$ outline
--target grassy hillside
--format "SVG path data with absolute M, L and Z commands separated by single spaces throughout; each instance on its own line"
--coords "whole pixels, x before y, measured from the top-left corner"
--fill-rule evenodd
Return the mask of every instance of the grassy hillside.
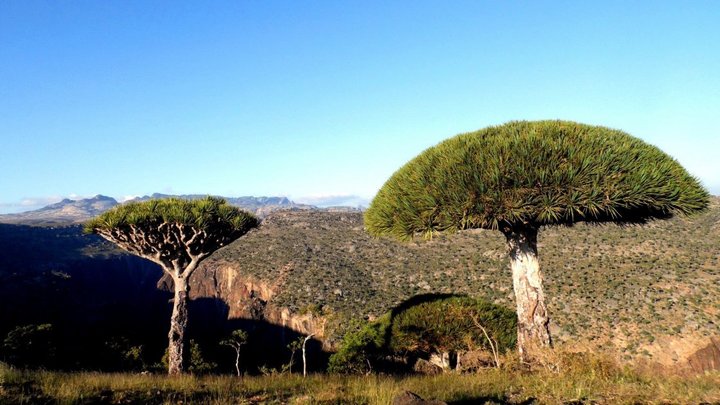
M 650 223 L 644 226 L 583 225 L 542 229 L 539 238 L 539 250 L 554 337 L 559 343 L 568 342 L 586 347 L 607 349 L 625 359 L 648 359 L 672 365 L 708 337 L 720 333 L 720 202 L 716 197 L 709 212 L 691 219 L 678 218 Z M 296 313 L 319 308 L 336 321 L 338 336 L 347 318 L 373 318 L 413 295 L 430 292 L 466 294 L 513 307 L 513 292 L 503 236 L 497 231 L 468 231 L 431 240 L 403 244 L 388 240 L 370 238 L 364 231 L 361 214 L 311 212 L 277 212 L 267 218 L 259 229 L 218 252 L 206 262 L 206 268 L 229 266 L 274 288 L 272 305 L 288 307 Z

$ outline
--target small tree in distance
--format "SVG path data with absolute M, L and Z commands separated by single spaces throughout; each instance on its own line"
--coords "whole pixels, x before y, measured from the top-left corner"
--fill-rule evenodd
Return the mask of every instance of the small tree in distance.
M 239 368 L 240 361 L 241 347 L 246 344 L 248 339 L 248 334 L 244 331 L 240 329 L 233 331 L 230 337 L 220 342 L 220 344 L 231 347 L 236 353 L 235 366 L 238 378 L 241 376 L 240 366 Z
M 259 224 L 257 218 L 251 214 L 229 205 L 224 199 L 211 197 L 197 200 L 186 200 L 174 198 L 129 203 L 118 206 L 87 222 L 84 229 L 86 233 L 95 233 L 133 254 L 155 262 L 172 278 L 174 286 L 173 309 L 169 334 L 168 359 L 168 371 L 171 375 L 183 373 L 184 366 L 185 333 L 188 321 L 188 309 L 189 279 L 200 263 L 214 251 L 242 236 Z
M 289 363 L 287 365 L 283 366 L 283 370 L 287 370 L 292 375 L 292 368 L 294 364 L 294 359 L 295 353 L 300 349 L 302 353 L 303 369 L 303 376 L 307 376 L 307 369 L 306 348 L 307 342 L 315 335 L 314 333 L 304 337 L 300 336 L 291 342 L 286 347 L 291 351 L 291 355 Z
M 289 343 L 287 346 L 291 353 L 290 359 L 287 365 L 287 369 L 290 374 L 292 374 L 292 368 L 294 364 L 294 357 L 297 351 L 302 349 L 304 337 L 300 336 Z
M 709 194 L 680 164 L 657 148 L 621 131 L 565 121 L 519 121 L 456 136 L 426 150 L 395 172 L 379 191 L 365 214 L 365 226 L 375 236 L 388 235 L 406 241 L 418 235 L 430 238 L 436 233 L 478 228 L 502 231 L 507 240 L 518 316 L 518 350 L 525 361 L 533 347 L 550 346 L 549 317 L 545 302 L 537 249 L 537 232 L 542 226 L 571 225 L 577 222 L 643 223 L 652 219 L 665 219 L 677 214 L 692 214 L 705 210 L 709 203 Z

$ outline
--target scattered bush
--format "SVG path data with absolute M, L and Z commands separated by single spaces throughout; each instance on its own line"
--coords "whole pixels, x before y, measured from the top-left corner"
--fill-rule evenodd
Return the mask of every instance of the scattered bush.
M 134 345 L 124 336 L 109 339 L 105 344 L 106 351 L 104 362 L 106 366 L 112 370 L 128 370 L 135 371 L 148 369 L 148 363 L 146 360 L 145 345 Z
M 362 325 L 356 325 L 356 329 L 352 330 L 345 334 L 337 352 L 330 357 L 329 362 L 328 371 L 332 373 L 353 373 L 353 374 L 370 372 L 373 368 L 372 364 L 377 362 L 383 355 L 383 349 L 386 345 L 387 331 L 390 325 L 390 312 L 379 318 L 375 321 Z
M 55 345 L 53 341 L 52 330 L 52 324 L 29 324 L 31 325 L 18 326 L 11 330 L 7 335 L 2 344 L 2 353 L 5 360 L 10 364 L 19 367 L 51 367 L 55 354 Z

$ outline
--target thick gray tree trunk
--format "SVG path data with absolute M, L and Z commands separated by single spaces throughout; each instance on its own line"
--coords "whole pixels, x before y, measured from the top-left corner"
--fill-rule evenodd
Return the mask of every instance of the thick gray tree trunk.
M 548 312 L 545 303 L 542 282 L 542 274 L 540 270 L 537 251 L 537 228 L 530 226 L 518 227 L 505 231 L 509 252 L 517 310 L 518 322 L 517 330 L 518 336 L 517 346 L 522 361 L 528 361 L 532 359 L 532 353 L 534 349 L 551 346 L 551 339 L 548 326 L 549 322 Z
M 183 374 L 184 369 L 183 361 L 184 357 L 185 337 L 188 321 L 188 287 L 187 280 L 183 277 L 173 276 L 175 290 L 173 308 L 171 319 L 170 330 L 168 336 L 169 340 L 168 353 L 168 374 L 173 375 Z

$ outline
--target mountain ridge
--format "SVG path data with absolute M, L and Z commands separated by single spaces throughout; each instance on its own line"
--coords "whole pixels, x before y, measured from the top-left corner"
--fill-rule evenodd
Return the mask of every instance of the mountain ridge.
M 69 224 L 76 224 L 84 222 L 111 209 L 115 206 L 129 202 L 140 202 L 152 199 L 173 198 L 178 198 L 194 200 L 206 197 L 206 194 L 191 194 L 177 195 L 155 193 L 138 197 L 119 203 L 115 198 L 99 194 L 94 197 L 74 200 L 66 198 L 56 203 L 49 204 L 39 209 L 10 214 L 0 214 L 0 223 L 45 226 L 53 226 Z M 230 204 L 255 214 L 262 218 L 274 211 L 281 210 L 323 210 L 359 212 L 359 209 L 352 207 L 339 207 L 319 208 L 313 205 L 297 203 L 285 197 L 279 196 L 250 196 L 230 197 L 220 196 Z

